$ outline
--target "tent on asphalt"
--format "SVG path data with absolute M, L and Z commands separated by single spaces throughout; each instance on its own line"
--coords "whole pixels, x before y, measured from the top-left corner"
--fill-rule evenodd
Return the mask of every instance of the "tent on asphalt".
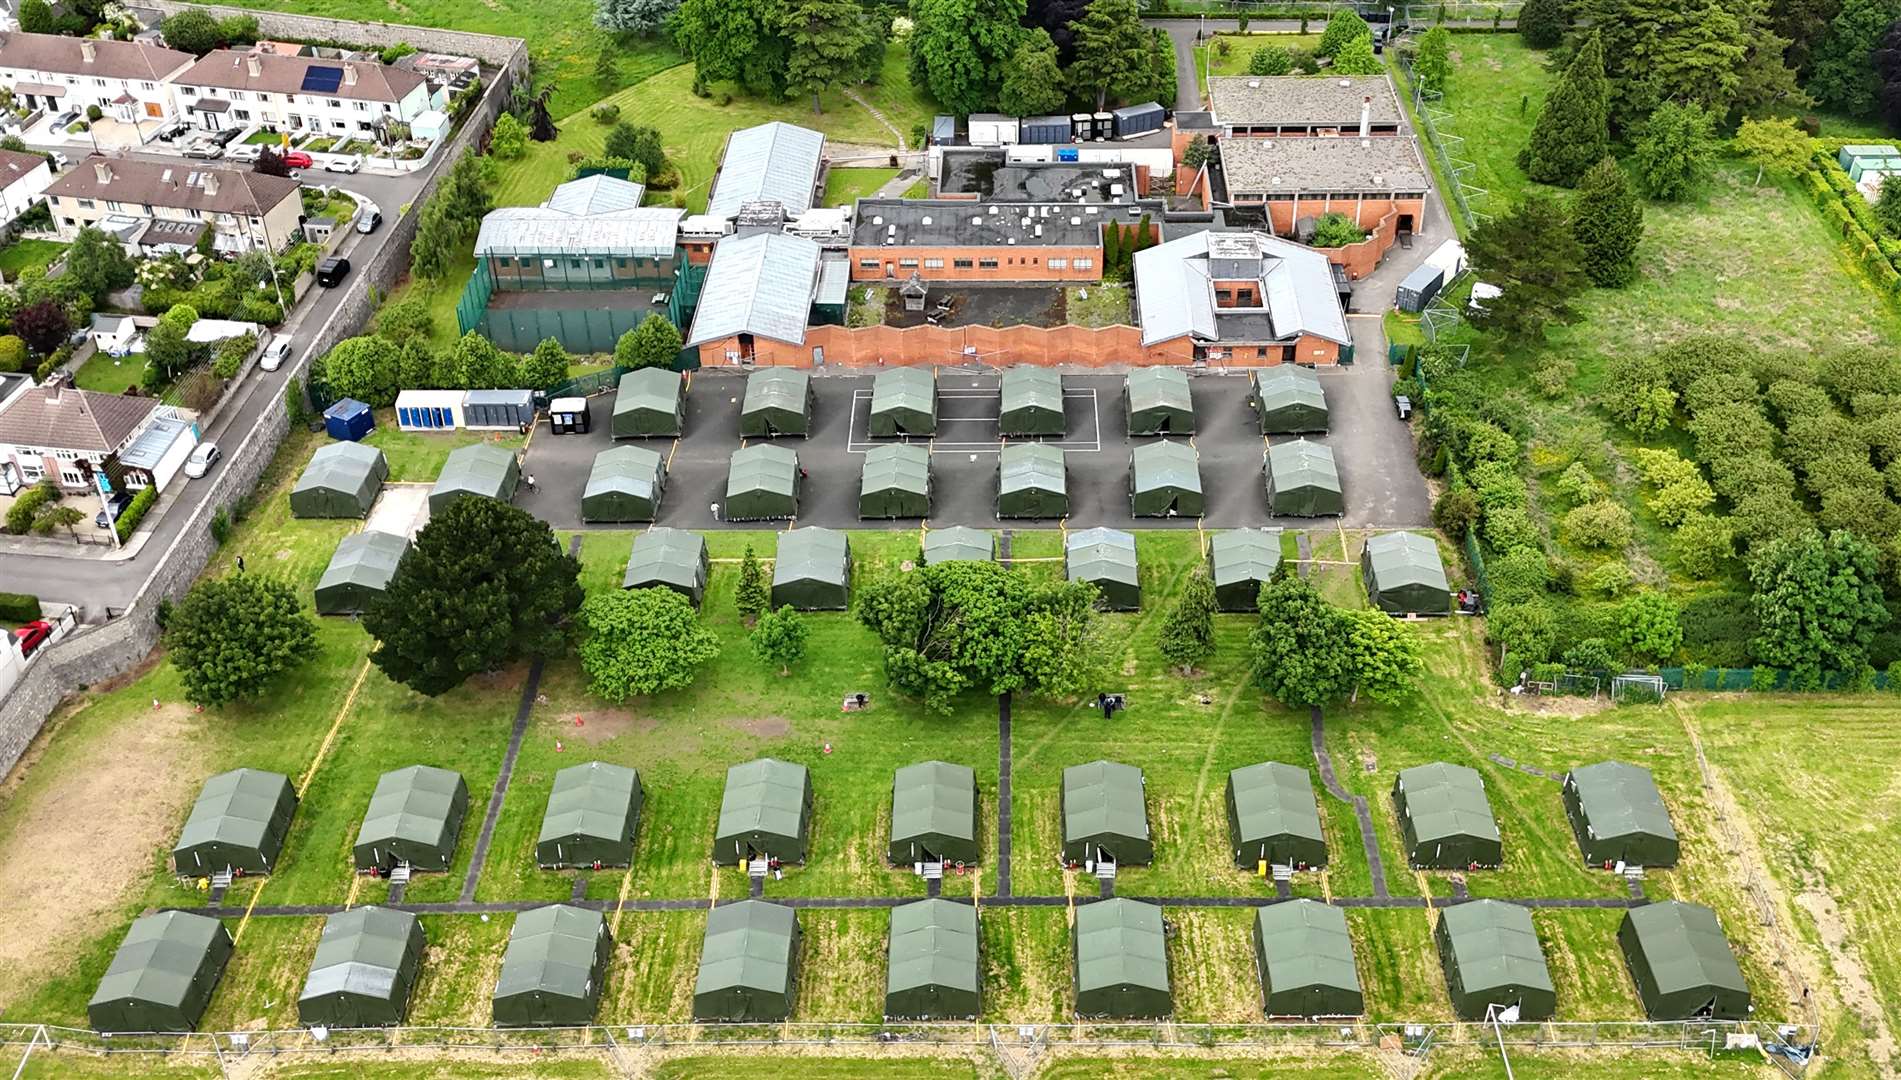
M 1623 762 L 1608 761 L 1572 769 L 1565 777 L 1562 789 L 1565 807 L 1586 864 L 1594 866 L 1619 862 L 1658 869 L 1676 866 L 1679 855 L 1679 841 L 1667 809 L 1650 770 Z
M 1018 443 L 1004 446 L 999 455 L 999 487 L 997 511 L 999 518 L 1060 518 L 1066 516 L 1069 510 L 1064 449 L 1046 444 Z
M 315 610 L 321 615 L 358 614 L 367 609 L 371 600 L 385 590 L 410 546 L 407 537 L 378 531 L 366 531 L 345 536 L 339 541 L 333 556 L 319 580 L 314 593 Z
M 1618 939 L 1648 1018 L 1659 1021 L 1707 1018 L 1723 1020 L 1746 1020 L 1752 1011 L 1751 994 L 1715 912 L 1706 906 L 1678 901 L 1660 901 L 1629 909 L 1619 927 Z
M 611 438 L 663 436 L 681 436 L 684 428 L 684 390 L 682 374 L 663 368 L 648 367 L 628 372 L 619 379 L 612 415 Z
M 746 900 L 713 907 L 708 913 L 692 1008 L 693 1020 L 716 1022 L 773 1022 L 787 1020 L 795 997 L 800 930 L 794 909 L 780 904 Z
M 813 798 L 806 767 L 766 757 L 728 768 L 713 850 L 713 861 L 720 865 L 737 865 L 761 856 L 787 863 L 803 863 L 806 859 Z
M 887 858 L 893 865 L 906 866 L 919 862 L 977 863 L 979 856 L 977 833 L 977 794 L 973 769 L 936 760 L 904 766 L 895 772 L 893 787 L 891 835 Z
M 935 435 L 937 424 L 935 369 L 896 367 L 879 372 L 874 379 L 869 417 L 869 434 L 875 437 L 906 435 Z
M 1067 578 L 1071 581 L 1089 581 L 1097 586 L 1107 607 L 1113 610 L 1137 610 L 1140 606 L 1140 588 L 1135 540 L 1131 534 L 1113 529 L 1098 527 L 1068 533 L 1065 552 Z
M 1145 435 L 1192 435 L 1197 429 L 1187 374 L 1178 367 L 1143 367 L 1130 370 L 1125 379 L 1125 401 L 1128 433 L 1132 436 Z
M 1254 403 L 1263 434 L 1325 433 L 1329 424 L 1328 408 L 1319 376 L 1311 369 L 1288 364 L 1255 370 L 1251 376 Z
M 929 515 L 931 495 L 930 450 L 921 444 L 874 446 L 864 454 L 858 512 L 860 519 L 922 518 Z
M 429 509 L 432 517 L 440 517 L 456 499 L 465 495 L 483 496 L 505 502 L 512 500 L 520 480 L 520 468 L 513 451 L 495 444 L 477 443 L 458 448 L 449 454 L 429 496 Z
M 172 853 L 175 872 L 182 876 L 207 877 L 225 869 L 237 869 L 249 874 L 268 874 L 274 869 L 297 804 L 297 797 L 287 776 L 273 772 L 242 768 L 214 775 L 205 782 Z
M 1488 1006 L 1517 1007 L 1520 1023 L 1550 1019 L 1555 1009 L 1555 993 L 1529 909 L 1522 906 L 1485 898 L 1443 908 L 1435 934 L 1455 1015 L 1464 1020 L 1484 1020 Z
M 1267 497 L 1271 514 L 1309 517 L 1344 513 L 1344 500 L 1339 476 L 1332 452 L 1327 446 L 1301 439 L 1269 446 L 1265 456 Z
M 1063 825 L 1061 856 L 1065 863 L 1078 864 L 1108 860 L 1118 864 L 1147 865 L 1153 861 L 1153 848 L 1145 806 L 1145 778 L 1138 767 L 1100 759 L 1087 764 L 1068 767 L 1063 771 L 1060 809 Z
M 1343 909 L 1312 900 L 1302 899 L 1260 908 L 1254 921 L 1254 947 L 1266 1016 L 1354 1016 L 1364 1013 L 1364 1003 L 1355 962 L 1351 938 Z
M 679 592 L 697 607 L 702 601 L 710 569 L 710 562 L 705 538 L 696 532 L 657 526 L 643 531 L 635 539 L 622 583 L 624 589 L 663 587 Z
M 1136 446 L 1131 452 L 1129 485 L 1132 515 L 1140 517 L 1201 516 L 1204 506 L 1197 451 L 1187 443 L 1164 441 Z
M 731 456 L 725 498 L 720 517 L 727 521 L 747 521 L 791 518 L 796 515 L 801 484 L 797 454 L 789 449 L 768 443 L 755 443 L 735 451 Z
M 602 913 L 559 903 L 523 912 L 515 919 L 492 999 L 492 1018 L 496 1026 L 586 1026 L 594 1021 L 614 943 Z
M 1269 582 L 1280 563 L 1282 529 L 1242 528 L 1215 533 L 1210 543 L 1209 566 L 1219 610 L 1231 612 L 1258 612 L 1259 589 Z
M 887 1019 L 918 1020 L 974 1020 L 980 1010 L 979 928 L 976 906 L 933 897 L 892 908 L 888 944 L 888 973 L 884 1012 Z
M 1502 863 L 1501 841 L 1480 774 L 1468 767 L 1438 762 L 1400 770 L 1393 791 L 1409 863 L 1414 868 L 1458 870 L 1472 866 L 1495 867 Z
M 426 933 L 416 914 L 378 906 L 365 906 L 329 915 L 297 1005 L 299 1022 L 307 1027 L 355 1028 L 398 1025 L 403 1021 L 426 947 Z
M 387 462 L 381 450 L 356 442 L 332 442 L 321 447 L 315 452 L 290 494 L 291 514 L 297 518 L 361 518 L 367 515 L 389 473 Z
M 756 369 L 747 378 L 740 420 L 740 435 L 747 438 L 810 434 L 813 395 L 808 372 L 783 366 Z
M 922 546 L 923 561 L 927 565 L 951 561 L 994 561 L 996 554 L 995 536 L 991 533 L 965 526 L 950 526 L 945 528 L 927 530 Z
M 1362 558 L 1362 573 L 1370 601 L 1380 610 L 1393 614 L 1443 615 L 1449 610 L 1451 595 L 1437 544 L 1429 537 L 1411 531 L 1377 534 L 1367 539 Z
M 1327 862 L 1327 850 L 1311 779 L 1306 769 L 1276 762 L 1263 762 L 1230 771 L 1225 798 L 1236 865 L 1252 872 L 1260 862 L 1301 867 L 1324 867 Z
M 611 447 L 596 454 L 581 499 L 581 515 L 584 522 L 651 522 L 656 518 L 664 492 L 666 476 L 665 459 L 658 453 L 643 447 L 627 445 Z
M 1120 897 L 1076 906 L 1073 926 L 1076 1011 L 1081 1017 L 1158 1018 L 1172 1014 L 1172 995 L 1168 972 L 1165 929 L 1161 907 Z
M 846 535 L 840 531 L 814 526 L 807 526 L 786 531 L 778 536 L 770 596 L 773 608 L 788 604 L 798 610 L 843 610 L 849 607 L 852 560 Z
M 186 1032 L 196 1029 L 233 950 L 232 938 L 219 919 L 180 911 L 166 911 L 140 917 L 133 922 L 87 1006 L 90 1027 L 101 1033 Z
M 440 768 L 418 765 L 386 772 L 379 779 L 354 846 L 355 867 L 360 870 L 375 868 L 387 869 L 404 862 L 419 870 L 448 870 L 468 805 L 468 791 L 460 773 Z
M 595 760 L 559 770 L 555 775 L 536 846 L 536 863 L 543 868 L 630 866 L 645 792 L 635 769 Z
M 1048 367 L 1017 366 L 1005 370 L 1001 378 L 999 431 L 1004 436 L 1064 435 L 1066 428 L 1061 375 Z

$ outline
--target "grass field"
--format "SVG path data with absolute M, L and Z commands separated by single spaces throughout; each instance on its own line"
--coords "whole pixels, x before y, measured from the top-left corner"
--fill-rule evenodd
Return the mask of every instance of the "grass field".
M 1263 46 L 1276 45 L 1292 50 L 1312 51 L 1320 42 L 1320 34 L 1278 33 L 1225 33 L 1212 35 L 1208 45 L 1197 48 L 1198 74 L 1205 79 L 1208 75 L 1219 76 L 1242 75 L 1249 73 L 1249 63 L 1254 52 Z M 1222 56 L 1220 42 L 1227 45 L 1227 55 Z
M 46 268 L 59 259 L 68 246 L 63 242 L 33 239 L 19 239 L 0 248 L 0 274 L 9 282 L 15 281 L 24 270 L 32 268 Z
M 831 168 L 827 174 L 823 205 L 831 207 L 851 206 L 856 199 L 873 196 L 878 189 L 898 175 L 900 170 L 889 168 L 849 167 Z
M 142 383 L 147 367 L 143 354 L 135 354 L 116 358 L 98 350 L 79 366 L 74 375 L 74 385 L 82 389 L 105 393 L 120 394 Z

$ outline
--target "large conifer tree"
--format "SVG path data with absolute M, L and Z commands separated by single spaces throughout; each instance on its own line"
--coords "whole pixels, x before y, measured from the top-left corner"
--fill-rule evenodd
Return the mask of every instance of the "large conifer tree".
M 1601 41 L 1595 30 L 1582 46 L 1544 104 L 1527 147 L 1521 154 L 1520 163 L 1531 180 L 1573 187 L 1586 171 L 1608 154 L 1609 140 L 1606 84 Z
M 1637 275 L 1636 254 L 1643 231 L 1643 209 L 1624 173 L 1615 160 L 1607 157 L 1589 170 L 1580 181 L 1572 215 L 1573 233 L 1582 249 L 1584 271 L 1596 286 L 1608 288 L 1621 288 L 1631 283 Z

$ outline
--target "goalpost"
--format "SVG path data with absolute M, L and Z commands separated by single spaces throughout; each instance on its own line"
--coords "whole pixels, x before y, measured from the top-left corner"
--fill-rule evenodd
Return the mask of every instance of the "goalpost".
M 1613 701 L 1622 704 L 1649 703 L 1662 704 L 1668 688 L 1661 676 L 1646 674 L 1624 674 L 1613 676 L 1611 684 L 1611 696 Z

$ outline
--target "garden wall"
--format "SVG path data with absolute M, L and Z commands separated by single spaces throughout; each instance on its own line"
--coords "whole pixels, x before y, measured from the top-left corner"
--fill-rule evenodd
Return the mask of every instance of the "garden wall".
M 796 345 L 757 338 L 753 347 L 753 363 L 763 366 L 814 367 L 815 351 L 821 349 L 825 365 L 857 366 L 978 363 L 994 366 L 1016 364 L 1063 365 L 1084 367 L 1186 365 L 1196 360 L 1193 342 L 1186 336 L 1145 348 L 1138 328 L 1129 325 L 1096 328 L 1068 325 L 1047 328 L 1024 325 L 1000 328 L 984 326 L 944 327 L 929 325 L 901 328 L 879 325 L 870 327 L 815 326 L 807 329 L 805 343 Z M 1331 365 L 1339 362 L 1338 344 L 1304 336 L 1296 345 L 1295 361 L 1304 365 Z M 711 367 L 732 365 L 729 353 L 739 351 L 731 338 L 699 346 L 701 365 Z M 1280 362 L 1280 348 L 1269 347 L 1259 359 L 1245 347 L 1231 349 L 1233 366 L 1266 366 Z
M 357 21 L 220 5 L 180 3 L 175 0 L 155 0 L 141 5 L 168 15 L 193 8 L 208 12 L 219 19 L 244 15 L 257 19 L 261 37 L 316 42 L 354 43 L 378 49 L 404 41 L 424 52 L 437 52 L 474 58 L 491 67 L 511 66 L 515 52 L 523 48 L 522 40 L 439 28 L 370 21 Z

